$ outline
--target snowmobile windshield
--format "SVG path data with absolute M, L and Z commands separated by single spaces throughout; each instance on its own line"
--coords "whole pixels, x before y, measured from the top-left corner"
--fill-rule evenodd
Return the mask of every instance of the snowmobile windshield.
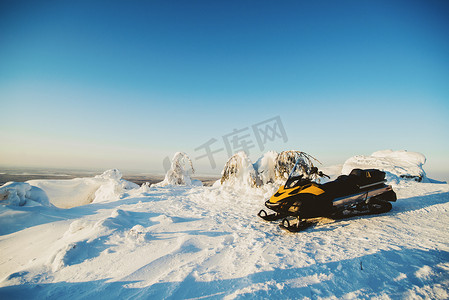
M 291 188 L 297 185 L 298 185 L 302 178 L 302 176 L 298 176 L 300 177 L 288 177 L 290 178 L 286 181 L 285 186 L 287 188 Z
M 310 172 L 310 168 L 308 163 L 301 157 L 299 157 L 296 161 L 296 162 L 289 175 L 288 180 L 289 180 L 296 177 L 308 177 Z
M 286 188 L 292 188 L 297 186 L 301 186 L 305 184 L 310 183 L 310 180 L 305 178 L 301 175 L 297 176 L 293 176 L 289 178 L 286 182 L 284 186 Z

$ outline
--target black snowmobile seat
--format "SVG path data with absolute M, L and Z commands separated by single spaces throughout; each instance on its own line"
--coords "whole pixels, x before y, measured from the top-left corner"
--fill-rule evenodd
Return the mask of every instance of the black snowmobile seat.
M 385 172 L 381 171 L 377 169 L 353 169 L 349 175 L 350 176 L 354 177 L 354 179 L 359 187 L 379 182 L 383 182 L 385 179 Z
M 352 176 L 344 175 L 340 175 L 336 180 L 326 183 L 322 185 L 322 188 L 325 192 L 326 196 L 330 199 L 332 199 L 351 194 L 357 192 L 358 189 L 356 179 Z
M 340 197 L 345 196 L 359 192 L 361 187 L 375 183 L 379 182 L 383 182 L 385 178 L 385 172 L 375 169 L 353 169 L 349 175 L 340 175 L 336 180 L 326 183 L 322 185 L 322 189 L 325 191 L 327 196 L 331 199 Z

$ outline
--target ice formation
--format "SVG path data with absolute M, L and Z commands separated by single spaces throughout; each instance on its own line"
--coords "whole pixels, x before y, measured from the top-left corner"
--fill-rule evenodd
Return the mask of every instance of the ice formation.
M 191 177 L 194 173 L 194 170 L 192 162 L 190 158 L 186 153 L 182 152 L 176 152 L 172 160 L 170 169 L 167 172 L 163 181 L 152 186 L 158 187 L 173 186 L 200 186 L 202 185 L 201 181 L 192 179 Z

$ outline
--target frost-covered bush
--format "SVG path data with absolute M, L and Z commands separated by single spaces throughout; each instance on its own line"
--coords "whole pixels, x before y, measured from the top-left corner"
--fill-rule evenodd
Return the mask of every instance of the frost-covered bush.
M 384 150 L 373 152 L 370 156 L 359 155 L 349 158 L 344 164 L 342 170 L 342 174 L 349 174 L 352 169 L 359 168 L 364 169 L 375 168 L 386 172 L 390 180 L 395 179 L 401 180 L 401 178 L 427 182 L 428 180 L 423 167 L 426 161 L 426 157 L 422 154 L 417 152 L 410 152 L 403 150 L 400 151 Z
M 153 185 L 157 187 L 162 187 L 170 185 L 174 185 L 174 186 L 178 185 L 193 186 L 202 185 L 201 181 L 191 179 L 191 177 L 194 173 L 194 170 L 192 162 L 190 158 L 186 153 L 182 152 L 177 152 L 174 156 L 171 163 L 171 167 L 166 174 L 164 180 L 160 183 Z
M 241 151 L 232 156 L 225 165 L 222 173 L 222 177 L 220 181 L 221 185 L 246 185 L 252 187 L 256 187 L 261 185 L 261 181 L 251 161 L 248 157 L 245 152 Z

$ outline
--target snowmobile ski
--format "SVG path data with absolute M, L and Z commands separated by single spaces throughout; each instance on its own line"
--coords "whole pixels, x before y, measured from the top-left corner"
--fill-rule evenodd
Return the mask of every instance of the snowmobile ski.
M 262 218 L 263 220 L 270 221 L 275 221 L 283 218 L 287 216 L 288 215 L 277 213 L 268 214 L 264 209 L 263 209 L 259 211 L 258 216 Z
M 299 219 L 293 220 L 289 220 L 288 218 L 284 218 L 280 224 L 279 227 L 290 232 L 292 232 L 296 233 L 304 230 L 317 224 L 319 222 L 316 222 L 308 220 L 297 220 Z

